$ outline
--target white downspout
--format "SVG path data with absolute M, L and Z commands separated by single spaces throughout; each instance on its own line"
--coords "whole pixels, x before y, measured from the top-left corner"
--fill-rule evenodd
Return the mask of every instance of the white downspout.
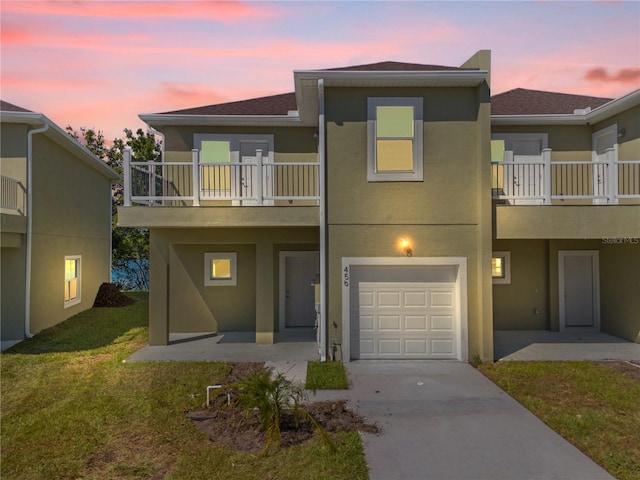
M 31 338 L 34 336 L 30 330 L 30 304 L 31 282 L 31 267 L 32 245 L 32 230 L 33 208 L 32 202 L 33 192 L 32 167 L 33 157 L 33 135 L 44 132 L 49 129 L 49 124 L 45 119 L 45 126 L 28 132 L 27 145 L 27 206 L 26 211 L 27 217 L 26 240 L 25 290 L 25 338 Z
M 320 202 L 319 208 L 320 248 L 320 360 L 325 363 L 327 359 L 327 303 L 326 299 L 327 293 L 327 269 L 326 246 L 326 200 L 327 202 L 325 187 L 326 183 L 325 172 L 326 166 L 325 139 L 326 135 L 325 128 L 325 110 L 324 87 L 324 81 L 322 78 L 318 80 L 318 110 L 319 114 L 318 123 L 318 144 L 319 178 Z

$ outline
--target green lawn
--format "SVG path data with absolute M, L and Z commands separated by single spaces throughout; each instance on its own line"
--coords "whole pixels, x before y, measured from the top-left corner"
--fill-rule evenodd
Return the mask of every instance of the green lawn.
M 585 362 L 514 362 L 510 361 L 477 367 L 488 377 L 552 428 L 620 480 L 640 480 L 640 384 L 633 366 L 628 366 L 629 375 L 614 369 L 612 364 Z
M 367 470 L 358 433 L 343 434 L 337 437 L 338 447 L 336 454 L 326 451 L 318 440 L 266 456 L 246 454 L 215 445 L 186 418 L 186 411 L 201 408 L 205 401 L 205 387 L 220 381 L 231 366 L 227 363 L 213 362 L 155 363 L 122 363 L 125 358 L 147 343 L 147 294 L 134 292 L 135 304 L 122 308 L 91 309 L 1 354 L 1 457 L 0 476 L 3 480 L 20 479 L 168 479 L 367 479 Z
M 333 389 L 348 389 L 348 382 L 343 362 L 317 362 L 309 362 L 307 369 L 306 388 L 310 390 Z

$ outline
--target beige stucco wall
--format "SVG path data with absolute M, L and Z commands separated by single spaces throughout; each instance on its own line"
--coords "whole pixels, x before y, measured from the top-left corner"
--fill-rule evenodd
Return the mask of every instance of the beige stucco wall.
M 493 284 L 493 291 L 494 329 L 499 330 L 546 330 L 550 329 L 549 300 L 549 285 L 548 244 L 547 240 L 523 240 L 519 241 L 494 241 L 493 246 L 494 251 L 509 251 L 511 264 L 511 284 Z
M 110 249 L 111 224 L 110 219 L 110 181 L 99 173 L 42 134 L 36 134 L 34 138 L 33 177 L 33 211 L 31 317 L 31 331 L 35 333 L 54 325 L 79 312 L 92 306 L 100 284 L 109 280 L 111 254 Z M 64 260 L 66 255 L 81 255 L 81 303 L 66 309 L 64 307 Z
M 258 343 L 271 343 L 278 326 L 279 271 L 278 266 L 279 251 L 318 250 L 318 227 L 293 228 L 151 228 L 150 259 L 150 344 L 155 345 L 167 344 L 168 333 L 187 332 L 239 331 L 255 331 Z M 236 286 L 204 286 L 204 252 L 237 252 L 238 282 Z
M 640 323 L 640 237 L 581 240 L 575 239 L 553 240 L 494 240 L 494 250 L 511 252 L 511 285 L 494 285 L 493 291 L 494 305 L 494 325 L 497 330 L 559 330 L 559 291 L 558 252 L 562 250 L 594 250 L 599 252 L 600 315 L 601 331 L 632 341 L 639 341 Z
M 327 153 L 328 289 L 328 343 L 342 340 L 342 257 L 392 257 L 405 255 L 397 246 L 402 237 L 411 241 L 414 257 L 433 256 L 466 257 L 468 262 L 468 279 L 469 355 L 491 360 L 493 355 L 492 332 L 491 289 L 489 268 L 491 247 L 490 170 L 482 167 L 489 164 L 489 107 L 478 100 L 486 97 L 485 86 L 480 88 L 386 89 L 362 89 L 326 88 Z M 422 96 L 424 100 L 424 182 L 367 182 L 367 97 Z

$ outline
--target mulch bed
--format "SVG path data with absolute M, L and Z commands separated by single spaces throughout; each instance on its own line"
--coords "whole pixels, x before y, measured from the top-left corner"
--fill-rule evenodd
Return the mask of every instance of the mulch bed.
M 134 303 L 134 300 L 124 295 L 116 285 L 111 283 L 102 283 L 99 289 L 94 302 L 93 307 L 123 307 Z
M 198 428 L 207 434 L 212 442 L 229 447 L 233 449 L 250 453 L 260 453 L 265 449 L 266 437 L 262 431 L 258 412 L 246 412 L 233 404 L 227 405 L 227 394 L 220 394 L 213 399 L 209 408 L 197 411 L 189 412 L 188 416 Z M 309 403 L 303 406 L 325 430 L 330 433 L 353 431 L 378 432 L 377 426 L 366 423 L 363 418 L 349 409 L 344 400 Z M 317 434 L 309 421 L 303 418 L 297 422 L 292 414 L 286 414 L 281 427 L 281 448 L 286 448 L 306 442 Z M 222 385 L 228 385 L 251 373 L 264 368 L 263 363 L 235 363 Z

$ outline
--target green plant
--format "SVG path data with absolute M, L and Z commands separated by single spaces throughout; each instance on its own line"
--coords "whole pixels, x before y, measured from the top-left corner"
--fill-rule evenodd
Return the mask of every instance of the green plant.
M 333 450 L 333 445 L 327 433 L 308 411 L 301 405 L 303 400 L 307 400 L 307 395 L 303 387 L 292 382 L 281 372 L 273 373 L 273 369 L 265 369 L 246 377 L 237 383 L 238 395 L 236 401 L 238 405 L 248 412 L 257 409 L 260 415 L 261 425 L 266 437 L 265 452 L 269 451 L 272 446 L 278 449 L 281 443 L 281 428 L 285 414 L 290 413 L 294 416 L 296 426 L 298 426 L 301 418 L 306 418 L 321 437 L 323 443 Z
M 322 362 L 316 361 L 314 362 L 308 362 L 307 370 L 306 387 L 309 390 L 336 389 L 348 389 L 349 386 L 343 362 Z
M 477 368 L 478 366 L 483 364 L 482 358 L 481 358 L 479 354 L 475 353 L 477 354 L 474 354 L 469 362 L 473 367 Z

